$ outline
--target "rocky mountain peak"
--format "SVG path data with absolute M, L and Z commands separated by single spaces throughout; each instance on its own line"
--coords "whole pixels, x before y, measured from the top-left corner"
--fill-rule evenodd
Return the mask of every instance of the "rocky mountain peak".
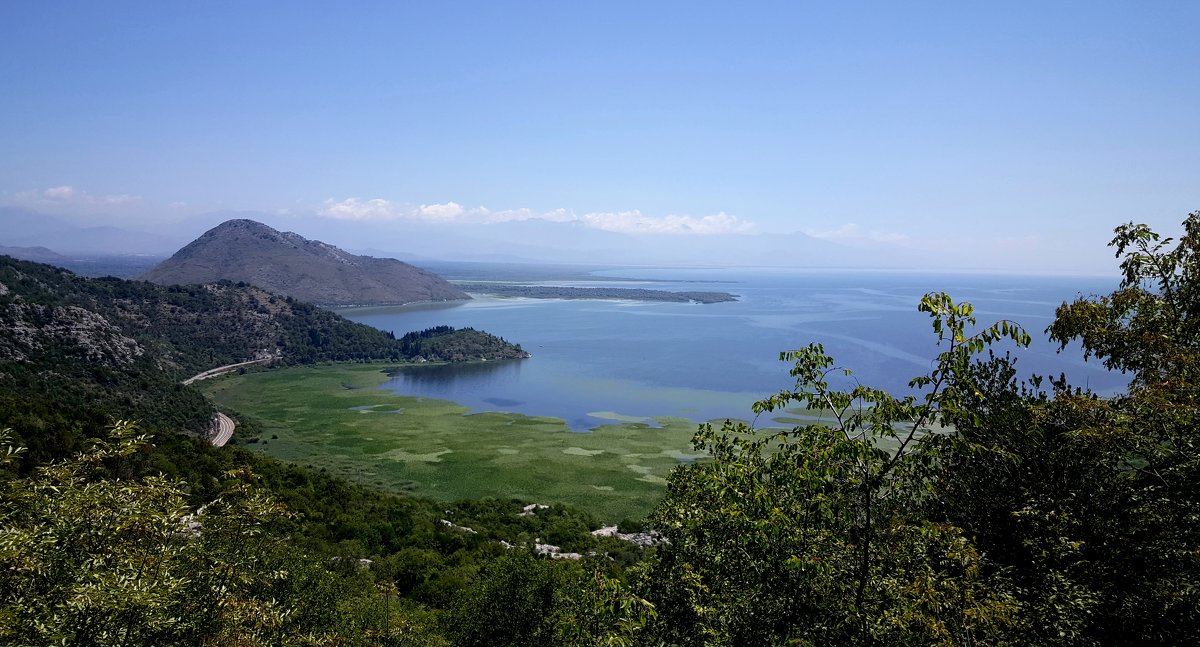
M 396 260 L 358 256 L 321 241 L 311 240 L 292 232 L 281 232 L 254 220 L 237 219 L 227 221 L 208 231 L 142 277 L 159 284 L 184 284 L 207 283 L 221 280 L 244 281 L 274 293 L 324 305 L 374 305 L 467 299 L 467 295 L 433 273 Z

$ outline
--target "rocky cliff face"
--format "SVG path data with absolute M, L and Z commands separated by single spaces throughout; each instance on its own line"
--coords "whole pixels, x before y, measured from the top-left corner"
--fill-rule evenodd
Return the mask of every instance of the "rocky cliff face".
M 252 220 L 230 220 L 208 231 L 142 277 L 158 284 L 199 284 L 225 280 L 246 282 L 271 292 L 322 305 L 377 305 L 467 299 L 471 297 L 435 274 L 397 260 L 358 256 L 322 242 L 310 240 L 291 232 L 281 232 Z
M 27 361 L 32 357 L 44 355 L 51 350 L 67 358 L 114 367 L 128 367 L 145 351 L 133 338 L 123 335 L 121 330 L 94 312 L 75 306 L 51 306 L 14 302 L 0 305 L 0 319 L 4 324 L 5 334 L 0 336 L 0 361 Z

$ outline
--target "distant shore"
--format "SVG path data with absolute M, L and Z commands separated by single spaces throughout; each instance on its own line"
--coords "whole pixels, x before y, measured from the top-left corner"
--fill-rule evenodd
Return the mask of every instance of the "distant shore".
M 737 295 L 725 292 L 703 291 L 673 291 L 637 288 L 549 286 L 506 283 L 472 282 L 455 281 L 453 285 L 467 292 L 499 296 L 550 299 L 592 299 L 648 301 L 710 304 L 737 301 Z

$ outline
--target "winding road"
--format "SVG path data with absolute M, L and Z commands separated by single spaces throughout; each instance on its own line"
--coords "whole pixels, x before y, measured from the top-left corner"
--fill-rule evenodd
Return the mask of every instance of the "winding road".
M 224 414 L 219 412 L 214 415 L 209 438 L 212 445 L 217 447 L 221 447 L 225 445 L 231 437 L 236 427 L 236 423 L 230 418 Z
M 236 428 L 236 423 L 225 414 L 218 412 L 212 418 L 209 435 L 209 439 L 212 445 L 222 447 L 229 441 Z M 272 358 L 267 358 L 226 365 L 207 370 L 183 381 L 182 384 L 189 385 L 198 381 L 222 375 L 247 366 L 272 362 Z
M 195 382 L 223 375 L 239 368 L 257 364 L 267 363 L 273 361 L 273 358 L 265 358 L 216 367 L 200 373 L 190 378 L 183 380 L 182 384 L 189 385 Z

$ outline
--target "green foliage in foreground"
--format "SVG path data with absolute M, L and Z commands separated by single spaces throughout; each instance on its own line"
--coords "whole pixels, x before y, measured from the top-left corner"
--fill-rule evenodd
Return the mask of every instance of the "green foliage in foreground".
M 508 554 L 492 562 L 480 575 L 475 586 L 462 596 L 445 619 L 447 634 L 453 644 L 465 647 L 552 647 L 560 645 L 633 645 L 641 638 L 647 622 L 655 617 L 654 606 L 632 594 L 617 580 L 609 578 L 593 566 L 557 563 L 538 559 L 529 553 L 521 551 Z
M 604 573 L 610 568 L 602 563 L 574 564 L 535 560 L 527 549 L 515 548 L 482 575 L 476 588 L 463 588 L 474 577 L 473 554 L 462 544 L 491 545 L 493 555 L 506 553 L 494 539 L 457 530 L 441 533 L 449 549 L 415 548 L 423 532 L 413 517 L 392 516 L 409 530 L 409 545 L 363 568 L 354 553 L 326 557 L 302 549 L 315 538 L 263 483 L 245 468 L 226 473 L 217 496 L 202 506 L 189 505 L 186 483 L 162 476 L 135 477 L 137 453 L 150 448 L 133 424 L 119 422 L 108 437 L 75 457 L 38 468 L 31 475 L 0 482 L 0 643 L 26 645 L 444 645 L 443 625 L 451 636 L 473 635 L 489 614 L 509 612 L 507 629 L 487 629 L 498 638 L 515 631 L 519 645 L 531 634 L 524 623 L 546 611 L 539 632 L 555 637 L 549 644 L 576 645 L 614 644 L 636 633 L 652 611 Z M 434 610 L 415 604 L 421 586 L 440 572 L 458 572 L 460 579 L 434 606 L 455 609 L 440 623 Z M 12 463 L 22 451 L 0 431 L 0 468 Z M 497 507 L 479 502 L 457 519 L 476 523 Z M 342 551 L 363 549 L 359 538 L 335 547 Z M 347 498 L 329 503 L 335 509 L 349 505 Z M 366 514 L 360 521 L 370 523 L 379 514 Z M 444 553 L 457 558 L 458 565 L 445 560 Z
M 996 339 L 1027 340 L 1023 330 L 1005 321 L 975 332 L 971 307 L 934 294 L 922 299 L 943 348 L 930 374 L 913 379 L 923 396 L 903 399 L 863 386 L 839 392 L 828 381 L 832 361 L 817 344 L 784 357 L 794 362 L 795 388 L 759 402 L 755 409 L 768 411 L 793 401 L 837 410 L 836 424 L 764 433 L 740 424 L 702 429 L 695 441 L 713 460 L 679 468 L 672 476 L 667 497 L 652 519 L 672 542 L 660 550 L 638 589 L 658 610 L 647 634 L 669 645 L 861 644 L 1176 645 L 1200 643 L 1200 423 L 1196 420 L 1200 379 L 1200 213 L 1192 213 L 1184 224 L 1186 235 L 1173 247 L 1143 226 L 1119 227 L 1114 242 L 1126 276 L 1117 293 L 1063 305 L 1048 332 L 1062 344 L 1075 340 L 1109 366 L 1134 373 L 1129 393 L 1105 400 L 1056 380 L 1044 391 L 1040 377 L 1017 383 L 1011 357 L 979 356 Z M 920 435 L 919 429 L 930 420 L 945 423 L 954 433 Z
M 757 412 L 772 411 L 792 403 L 832 409 L 834 424 L 800 426 L 788 431 L 759 432 L 742 423 L 727 423 L 719 432 L 706 425 L 695 438 L 696 447 L 707 451 L 713 460 L 674 472 L 666 499 L 652 519 L 670 541 L 651 571 L 647 595 L 658 604 L 663 621 L 655 629 L 670 644 L 770 645 L 793 639 L 803 644 L 964 644 L 979 636 L 993 636 L 1014 624 L 1019 606 L 1004 583 L 982 571 L 983 559 L 960 528 L 928 518 L 920 507 L 940 436 L 922 430 L 959 406 L 963 385 L 958 376 L 970 366 L 971 354 L 1003 336 L 1024 344 L 1029 338 L 1018 326 L 1002 321 L 968 337 L 967 326 L 975 321 L 969 304 L 957 305 L 944 295 L 927 295 L 920 306 L 934 317 L 934 328 L 945 347 L 931 374 L 913 379 L 914 386 L 929 388 L 923 397 L 898 398 L 860 384 L 848 392 L 832 389 L 828 377 L 834 362 L 818 344 L 782 356 L 792 362 L 796 387 L 755 404 Z
M 319 608 L 328 589 L 339 585 L 327 574 L 294 561 L 278 547 L 282 539 L 271 527 L 285 513 L 269 495 L 245 482 L 246 474 L 232 474 L 219 497 L 198 510 L 187 505 L 181 484 L 159 476 L 130 480 L 106 477 L 107 470 L 116 469 L 148 441 L 125 422 L 115 425 L 111 438 L 69 460 L 39 468 L 33 476 L 4 483 L 0 506 L 0 641 L 9 644 L 137 645 L 266 643 L 285 636 L 305 642 L 318 641 L 329 627 L 311 627 L 311 620 L 327 615 Z M 11 460 L 17 452 L 9 445 L 7 455 Z

